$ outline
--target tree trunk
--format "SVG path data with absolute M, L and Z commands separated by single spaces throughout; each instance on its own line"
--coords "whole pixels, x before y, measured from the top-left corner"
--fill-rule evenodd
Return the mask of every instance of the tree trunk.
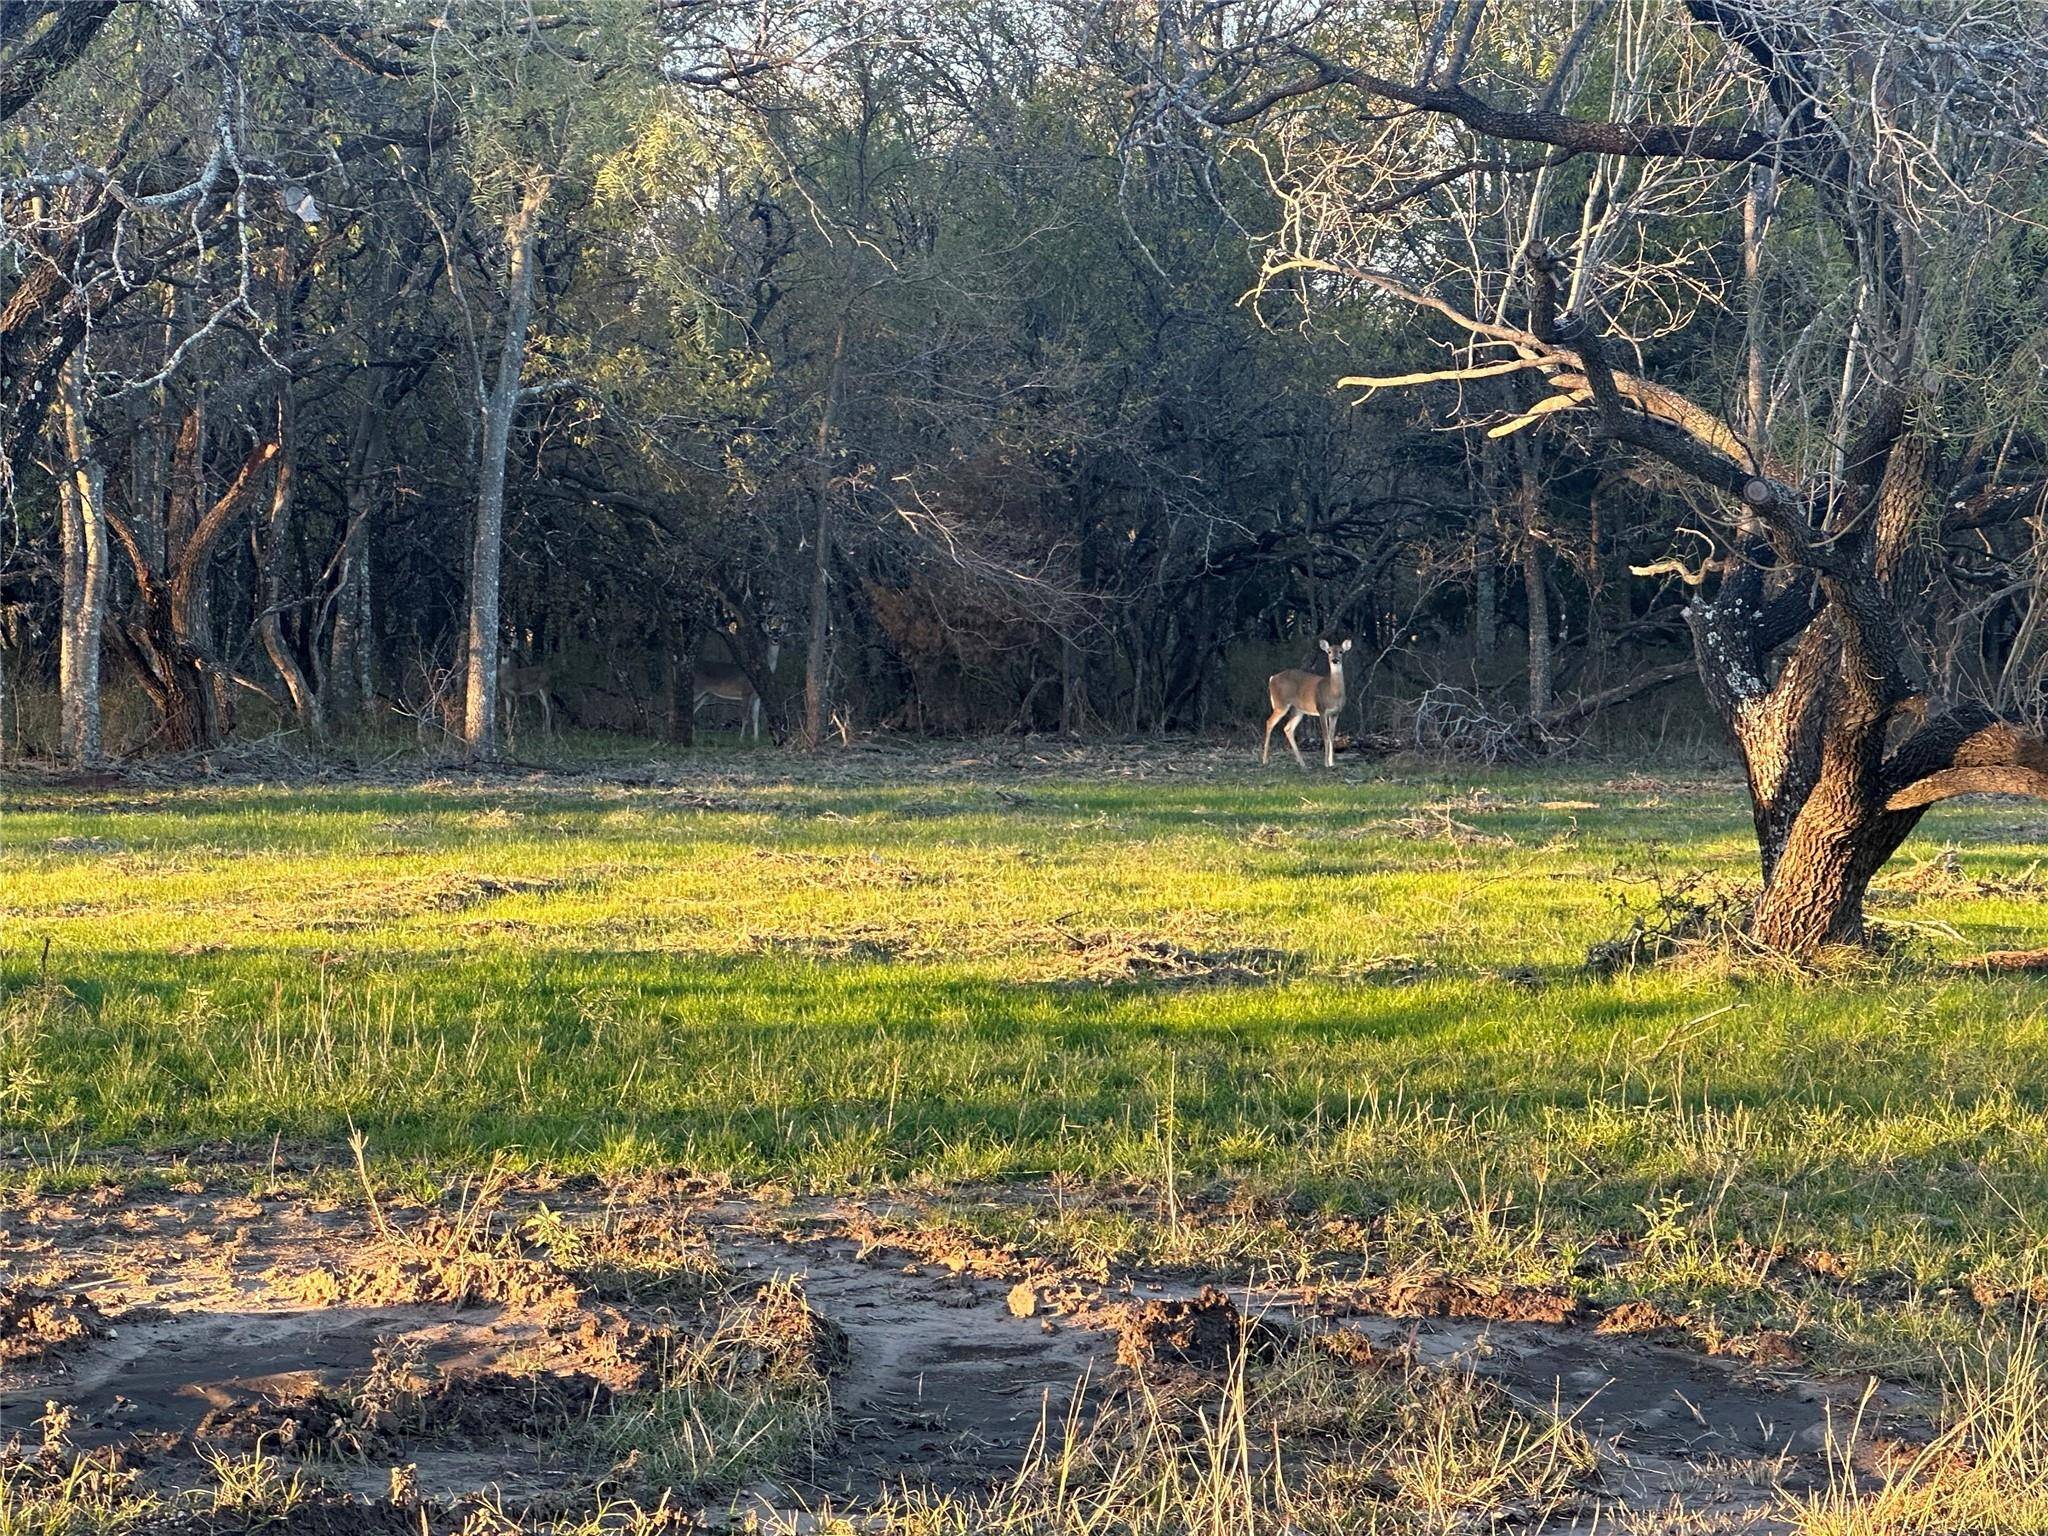
M 140 619 L 132 628 L 116 627 L 114 635 L 157 715 L 156 741 L 165 751 L 178 752 L 207 749 L 217 744 L 233 722 L 220 714 L 219 699 L 205 656 L 178 636 L 171 596 L 148 568 L 135 558 L 140 550 L 132 545 L 127 549 L 136 570 Z M 122 525 L 112 524 L 118 536 Z
M 1077 718 L 1076 675 L 1073 642 L 1063 630 L 1059 636 L 1060 652 L 1060 681 L 1059 732 L 1063 737 L 1075 734 Z
M 1544 486 L 1538 446 L 1530 433 L 1518 433 L 1510 439 L 1513 470 L 1512 498 L 1518 512 L 1520 555 L 1527 605 L 1527 682 L 1529 717 L 1539 719 L 1551 709 L 1553 684 L 1552 624 L 1547 583 L 1548 557 Z M 1528 380 L 1517 378 L 1512 387 L 1512 395 L 1525 411 L 1535 402 Z
M 1887 465 L 1881 486 L 1860 503 L 1876 549 L 1870 567 L 1838 562 L 1817 578 L 1814 591 L 1795 583 L 1774 594 L 1763 591 L 1754 561 L 1742 564 L 1713 602 L 1696 601 L 1686 610 L 1706 690 L 1736 738 L 1748 777 L 1763 888 L 1750 920 L 1750 936 L 1768 948 L 1795 955 L 1864 940 L 1867 887 L 1933 804 L 1960 794 L 1998 792 L 2048 797 L 2048 744 L 1972 704 L 1930 718 L 1927 694 L 1911 682 L 1912 664 L 1890 607 L 1889 573 L 1925 490 L 1925 445 L 1911 434 L 1882 455 Z M 1772 681 L 1765 684 L 1763 668 L 1788 631 L 1797 635 Z M 1828 501 L 1847 500 L 1854 491 L 1836 487 Z M 1896 747 L 1888 746 L 1901 725 L 1909 727 Z
M 97 765 L 102 755 L 101 664 L 109 572 L 108 568 L 104 468 L 96 456 L 85 414 L 83 367 L 75 353 L 67 362 L 61 387 L 60 405 L 66 466 L 60 481 L 63 583 L 60 649 L 61 751 L 65 760 L 79 770 Z
M 202 395 L 185 411 L 173 449 L 165 523 L 164 561 L 167 567 L 178 563 L 196 538 L 206 510 L 205 477 L 206 412 Z M 198 563 L 180 601 L 182 626 L 210 652 L 210 563 L 204 559 Z
M 1537 536 L 1525 533 L 1522 554 L 1523 573 L 1527 595 L 1528 642 L 1527 669 L 1530 717 L 1539 718 L 1550 711 L 1553 686 L 1552 671 L 1551 618 L 1548 599 L 1545 551 Z
M 843 314 L 836 330 L 825 398 L 823 402 L 816 441 L 816 516 L 802 738 L 805 751 L 817 751 L 823 740 L 827 703 L 830 633 L 830 562 L 833 537 L 831 439 L 842 389 L 846 323 Z
M 1495 654 L 1498 619 L 1497 550 L 1490 534 L 1483 534 L 1477 542 L 1475 549 L 1475 610 L 1473 630 L 1475 665 L 1482 681 L 1490 670 Z
M 1861 943 L 1865 937 L 1864 906 L 1870 882 L 1916 826 L 1924 809 L 1888 810 L 1881 756 L 1881 739 L 1838 717 L 1824 721 L 1819 736 L 1793 740 L 1788 757 L 1779 755 L 1780 743 L 1744 742 L 1746 758 L 1755 749 L 1759 759 L 1789 766 L 1776 797 L 1758 810 L 1763 889 L 1751 918 L 1750 935 L 1767 948 L 1804 955 L 1827 946 Z
M 1743 404 L 1740 423 L 1754 463 L 1764 462 L 1768 423 L 1768 397 L 1762 329 L 1763 325 L 1761 262 L 1764 231 L 1774 193 L 1773 174 L 1767 162 L 1750 166 L 1743 204 L 1743 230 L 1744 356 L 1745 370 Z
M 814 535 L 814 559 L 810 597 L 810 617 L 806 659 L 804 716 L 802 738 L 805 751 L 816 751 L 822 743 L 828 681 L 830 629 L 829 565 L 832 531 L 829 488 L 821 484 L 817 496 L 817 518 Z
M 277 442 L 263 442 L 250 452 L 233 481 L 193 524 L 166 577 L 149 555 L 135 532 L 108 510 L 103 521 L 123 548 L 134 573 L 139 614 L 136 624 L 115 627 L 113 634 L 159 716 L 157 739 L 167 751 L 203 750 L 216 744 L 233 725 L 233 694 L 196 624 L 196 592 L 216 544 L 260 486 L 262 472 L 279 450 Z
M 382 460 L 383 412 L 378 390 L 363 401 L 353 435 L 343 491 L 345 524 L 340 551 L 333 624 L 329 637 L 323 713 L 332 721 L 359 719 L 365 715 L 374 689 L 370 669 L 371 626 L 368 558 L 375 534 L 376 467 Z
M 259 588 L 262 607 L 257 626 L 260 641 L 283 684 L 299 725 L 314 739 L 323 735 L 323 720 L 319 700 L 285 637 L 281 620 L 281 567 L 285 539 L 293 504 L 295 481 L 291 386 L 288 379 L 281 387 L 276 408 L 277 437 L 280 447 L 263 540 L 263 566 Z
M 507 223 L 508 304 L 496 376 L 485 406 L 484 441 L 469 576 L 464 742 L 471 758 L 488 761 L 498 755 L 498 669 L 504 502 L 510 431 L 518 407 L 534 281 L 533 258 L 540 211 L 551 187 L 544 176 L 530 184 Z
M 656 638 L 661 670 L 661 689 L 664 707 L 664 736 L 671 743 L 687 749 L 694 745 L 693 689 L 695 650 L 694 630 L 685 628 L 684 632 L 692 637 L 679 645 L 672 644 L 658 634 Z

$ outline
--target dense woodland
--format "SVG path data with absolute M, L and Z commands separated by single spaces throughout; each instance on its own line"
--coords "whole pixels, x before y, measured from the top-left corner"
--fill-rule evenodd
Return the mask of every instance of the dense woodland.
M 1862 887 L 1930 804 L 1957 792 L 2048 789 L 2048 420 L 2048 22 L 2030 0 L 1404 0 L 566 0 L 5 0 L 0 5 L 0 723 L 11 755 L 180 753 L 282 728 L 307 745 L 383 734 L 485 759 L 567 726 L 689 737 L 740 715 L 698 686 L 710 674 L 758 691 L 777 739 L 814 748 L 856 733 L 1257 731 L 1269 671 L 1309 661 L 1319 637 L 1353 636 L 1347 732 L 1486 756 L 1556 752 L 1617 706 L 1656 729 L 1731 736 L 1748 769 L 1767 885 L 1783 860 L 1821 871 L 1758 931 L 1793 946 L 1860 932 Z

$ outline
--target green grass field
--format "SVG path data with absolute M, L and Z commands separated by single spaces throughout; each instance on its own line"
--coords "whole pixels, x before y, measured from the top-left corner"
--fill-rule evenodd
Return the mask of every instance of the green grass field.
M 172 1174 L 182 1160 L 343 1159 L 352 1126 L 392 1176 L 491 1162 L 562 1173 L 667 1167 L 803 1189 L 895 1187 L 928 1197 L 1009 1180 L 1049 1196 L 975 1207 L 971 1220 L 1052 1249 L 1243 1271 L 1366 1243 L 1376 1259 L 1681 1303 L 1718 1327 L 1789 1326 L 1815 1351 L 1904 1371 L 1979 1321 L 1958 1295 L 1997 1299 L 2048 1270 L 2048 982 L 1956 968 L 1979 950 L 2048 946 L 2047 821 L 2038 808 L 1990 801 L 1943 810 L 1887 873 L 1873 911 L 1903 937 L 1893 958 L 1813 978 L 1710 956 L 1604 976 L 1585 969 L 1586 950 L 1687 874 L 1747 879 L 1753 854 L 1735 782 L 1696 770 L 1384 771 L 1363 762 L 1314 778 L 1206 750 L 1068 754 L 1007 747 L 806 765 L 770 754 L 713 757 L 652 784 L 573 773 L 389 783 L 153 784 L 82 790 L 18 782 L 5 793 L 0 1135 L 13 1181 L 88 1180 L 111 1154 Z

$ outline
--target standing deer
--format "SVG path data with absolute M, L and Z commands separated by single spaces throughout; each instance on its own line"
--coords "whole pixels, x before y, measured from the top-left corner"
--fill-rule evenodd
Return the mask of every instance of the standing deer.
M 692 715 L 700 712 L 708 700 L 715 699 L 739 704 L 742 710 L 741 733 L 743 738 L 750 719 L 754 738 L 758 742 L 761 736 L 762 702 L 751 678 L 739 666 L 729 663 L 701 663 L 695 668 L 692 685 Z M 779 659 L 780 643 L 769 643 L 766 653 L 767 670 L 772 675 Z
M 1301 719 L 1312 714 L 1319 719 L 1326 769 L 1334 766 L 1334 725 L 1346 699 L 1342 657 L 1352 648 L 1353 640 L 1347 639 L 1335 649 L 1326 639 L 1318 642 L 1327 659 L 1327 675 L 1296 669 L 1283 670 L 1269 677 L 1268 694 L 1273 709 L 1266 722 L 1260 762 L 1269 761 L 1270 741 L 1275 725 L 1285 716 L 1284 736 L 1298 764 L 1307 771 L 1295 734 Z
M 518 706 L 522 700 L 531 698 L 539 703 L 543 736 L 552 739 L 552 713 L 555 700 L 548 666 L 543 663 L 522 666 L 514 664 L 509 654 L 503 654 L 500 661 L 499 684 L 503 721 L 502 729 L 508 748 L 516 752 L 516 731 Z

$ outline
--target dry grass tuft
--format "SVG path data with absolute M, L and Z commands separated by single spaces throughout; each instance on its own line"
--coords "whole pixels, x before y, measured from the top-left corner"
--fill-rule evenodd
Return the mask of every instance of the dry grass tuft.
M 2039 1536 L 2048 1530 L 2048 1322 L 2037 1311 L 2018 1331 L 1988 1343 L 1973 1357 L 1951 1363 L 1943 1430 L 1921 1448 L 1892 1458 L 1873 1489 L 1859 1469 L 1860 1422 L 1837 1435 L 1830 1451 L 1835 1471 L 1828 1489 L 1787 1512 L 1801 1536 Z
M 866 1527 L 893 1536 L 954 1536 L 1005 1530 L 1041 1536 L 1263 1536 L 1272 1532 L 1434 1532 L 1539 1526 L 1584 1504 L 1596 1470 L 1590 1442 L 1566 1421 L 1522 1408 L 1465 1370 L 1430 1367 L 1303 1347 L 1260 1363 L 1255 1350 L 1239 1349 L 1214 1392 L 1192 1402 L 1146 1389 L 1113 1400 L 1092 1416 L 1079 1396 L 1059 1423 L 1048 1421 L 1024 1469 L 1011 1483 L 985 1496 L 959 1496 L 907 1488 L 886 1499 Z

